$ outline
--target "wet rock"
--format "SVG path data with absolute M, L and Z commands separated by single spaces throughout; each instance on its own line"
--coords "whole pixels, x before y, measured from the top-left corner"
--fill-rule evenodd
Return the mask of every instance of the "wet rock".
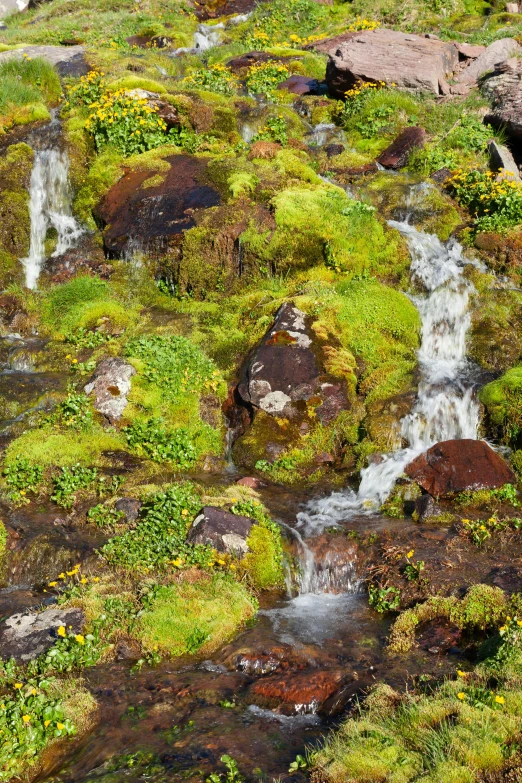
M 94 406 L 95 410 L 105 416 L 111 424 L 120 420 L 127 405 L 128 399 L 131 388 L 131 377 L 137 373 L 133 366 L 118 357 L 102 360 L 98 366 L 92 379 L 84 388 L 85 393 L 89 395 L 94 393 Z
M 298 404 L 309 400 L 315 395 L 321 396 L 321 404 L 316 409 L 317 416 L 324 422 L 332 421 L 340 410 L 347 407 L 347 400 L 339 384 L 322 382 L 322 371 L 313 349 L 313 337 L 310 331 L 310 322 L 305 314 L 287 302 L 277 312 L 273 325 L 253 354 L 244 370 L 238 388 L 239 395 L 244 402 L 273 416 L 286 416 L 294 418 L 299 409 Z
M 490 157 L 490 166 L 493 171 L 502 171 L 496 179 L 505 179 L 520 182 L 522 181 L 515 161 L 511 152 L 507 146 L 500 144 L 493 140 L 488 142 L 488 150 Z
M 274 709 L 284 714 L 312 714 L 319 713 L 330 715 L 340 710 L 348 698 L 356 689 L 352 678 L 341 671 L 331 670 L 309 671 L 294 674 L 270 676 L 259 680 L 250 687 L 249 694 L 259 705 Z
M 292 647 L 286 644 L 280 646 L 257 650 L 242 650 L 233 654 L 224 662 L 228 669 L 239 671 L 254 677 L 265 676 L 278 672 L 302 670 L 309 666 L 309 662 Z
M 516 483 L 516 477 L 506 462 L 484 441 L 466 439 L 446 441 L 436 444 L 406 467 L 406 474 L 432 496 L 441 497 L 468 490 L 492 489 L 500 487 L 507 483 Z
M 385 82 L 387 84 L 396 84 L 400 89 L 428 92 L 438 95 L 446 77 L 454 71 L 458 63 L 458 53 L 453 44 L 387 29 L 378 29 L 371 31 L 349 33 L 330 40 L 322 41 L 315 48 L 328 53 L 329 57 L 326 73 L 326 79 L 330 93 L 335 97 L 343 99 L 346 92 L 361 81 Z
M 137 521 L 142 504 L 138 499 L 127 497 L 119 499 L 115 504 L 115 510 L 124 514 L 125 520 L 127 523 L 132 524 Z
M 155 257 L 168 253 L 169 248 L 178 246 L 183 232 L 195 225 L 194 214 L 196 210 L 216 206 L 220 203 L 219 193 L 204 182 L 208 161 L 188 155 L 174 155 L 165 160 L 171 165 L 162 183 L 153 187 L 142 187 L 152 174 L 147 170 L 130 171 L 116 183 L 96 209 L 96 218 L 107 227 L 104 233 L 105 248 L 110 257 L 123 257 L 135 247 Z
M 247 542 L 252 526 L 256 524 L 255 520 L 223 510 L 219 508 L 210 506 L 203 508 L 192 524 L 188 534 L 188 542 L 195 544 L 203 544 L 211 546 L 219 552 L 228 553 L 242 558 L 249 550 Z
M 117 661 L 128 660 L 135 660 L 140 658 L 141 654 L 141 646 L 137 641 L 130 639 L 122 639 L 117 643 L 115 651 L 115 657 Z
M 247 487 L 256 490 L 264 486 L 263 482 L 259 479 L 255 477 L 245 477 L 240 479 L 236 482 L 238 485 Z
M 12 657 L 20 661 L 30 661 L 54 645 L 59 637 L 57 633 L 59 627 L 64 626 L 76 633 L 80 632 L 84 623 L 84 615 L 80 609 L 61 610 L 57 609 L 49 609 L 39 613 L 24 613 L 10 616 L 4 623 L 0 631 L 0 655 L 5 659 Z
M 284 90 L 297 95 L 317 95 L 320 91 L 320 84 L 318 80 L 310 77 L 299 75 L 293 75 L 278 85 L 278 90 Z
M 311 583 L 306 585 L 306 589 L 312 592 L 339 594 L 353 591 L 359 581 L 359 549 L 356 541 L 343 535 L 324 533 L 319 536 L 307 539 L 307 545 L 313 554 L 315 571 L 309 578 Z
M 493 568 L 488 575 L 485 581 L 488 583 L 500 588 L 509 594 L 516 593 L 522 591 L 522 568 L 510 565 L 508 566 L 501 566 Z
M 511 38 L 505 38 L 492 42 L 478 58 L 474 59 L 468 67 L 463 70 L 456 81 L 458 85 L 472 85 L 478 82 L 481 77 L 491 71 L 494 71 L 499 64 L 522 53 L 522 49 L 515 39 Z
M 424 146 L 426 134 L 423 128 L 411 126 L 404 129 L 386 150 L 383 151 L 377 160 L 378 163 L 385 168 L 397 170 L 407 165 L 410 155 L 413 150 Z
M 324 147 L 325 151 L 328 158 L 332 158 L 341 154 L 346 150 L 343 144 L 330 144 Z
M 424 523 L 428 518 L 437 516 L 441 513 L 441 509 L 430 495 L 422 495 L 415 500 L 415 510 L 414 512 L 419 523 Z
M 507 134 L 514 140 L 518 141 L 522 140 L 522 95 L 520 89 L 520 84 L 522 77 L 522 61 L 518 58 L 511 58 L 502 63 L 496 65 L 492 71 L 483 78 L 481 87 L 493 108 L 491 112 L 486 115 L 485 120 L 497 128 L 504 128 Z
M 423 624 L 419 628 L 417 634 L 417 643 L 419 647 L 433 654 L 442 654 L 448 652 L 460 643 L 462 632 L 460 628 L 444 618 L 436 618 Z

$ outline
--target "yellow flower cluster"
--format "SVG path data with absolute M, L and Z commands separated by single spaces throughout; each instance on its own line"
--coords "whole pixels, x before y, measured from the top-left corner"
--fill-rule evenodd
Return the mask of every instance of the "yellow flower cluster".
M 486 230 L 508 228 L 522 222 L 522 184 L 512 178 L 514 173 L 502 169 L 498 174 L 489 171 L 467 170 L 457 169 L 447 184 L 450 190 L 452 190 L 458 202 L 469 209 L 479 230 Z
M 325 38 L 325 34 L 317 35 L 312 35 L 302 38 L 296 34 L 291 34 L 288 40 L 283 41 L 281 45 L 286 47 L 295 48 L 299 46 L 303 47 L 309 44 Z
M 347 30 L 351 32 L 366 30 L 374 30 L 380 26 L 379 22 L 375 20 L 369 20 L 365 18 L 359 16 L 348 26 Z
M 376 82 L 360 82 L 354 87 L 346 92 L 345 96 L 347 100 L 352 100 L 364 94 L 366 94 L 370 91 L 373 91 L 385 88 L 387 86 L 386 82 L 382 81 Z M 394 82 L 391 86 L 395 86 Z

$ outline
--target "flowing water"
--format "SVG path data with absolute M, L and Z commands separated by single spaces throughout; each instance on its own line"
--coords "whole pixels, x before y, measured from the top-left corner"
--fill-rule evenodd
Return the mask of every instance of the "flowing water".
M 470 325 L 469 300 L 474 288 L 464 274 L 465 267 L 471 263 L 463 255 L 461 246 L 453 240 L 444 245 L 435 235 L 422 233 L 406 222 L 389 222 L 406 237 L 411 255 L 411 276 L 414 283 L 423 287 L 425 294 L 411 295 L 421 317 L 421 344 L 418 356 L 421 377 L 413 410 L 401 421 L 399 434 L 404 447 L 372 463 L 361 472 L 361 480 L 358 492 L 348 489 L 311 502 L 306 510 L 298 514 L 298 525 L 308 536 L 357 514 L 374 514 L 390 493 L 399 477 L 410 462 L 437 442 L 451 439 L 478 438 L 479 408 L 474 392 L 473 367 L 466 357 L 466 338 Z
M 23 260 L 27 288 L 36 289 L 38 279 L 46 258 L 46 240 L 50 229 L 56 229 L 57 243 L 52 256 L 59 257 L 73 247 L 84 232 L 72 214 L 72 200 L 69 182 L 69 160 L 66 150 L 60 148 L 60 126 L 57 120 L 53 120 L 42 135 L 35 136 L 33 146 L 35 154 L 34 162 L 30 183 L 30 199 L 29 203 L 31 226 L 29 255 Z

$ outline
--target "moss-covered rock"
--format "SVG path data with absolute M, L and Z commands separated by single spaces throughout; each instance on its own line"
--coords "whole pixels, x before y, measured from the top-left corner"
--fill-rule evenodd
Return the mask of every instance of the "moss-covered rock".
M 18 260 L 25 257 L 29 253 L 30 235 L 29 196 L 28 191 L 34 156 L 32 149 L 24 143 L 9 145 L 5 154 L 0 160 L 0 287 L 5 288 L 10 282 L 22 280 L 23 276 L 23 269 Z
M 516 364 L 522 356 L 522 295 L 519 291 L 489 287 L 493 281 L 486 281 L 486 285 L 480 290 L 473 310 L 468 353 L 471 358 L 487 371 L 502 372 Z
M 492 425 L 493 431 L 504 442 L 516 447 L 522 445 L 522 366 L 519 365 L 510 369 L 499 378 L 480 389 L 479 398 L 486 409 L 490 425 Z

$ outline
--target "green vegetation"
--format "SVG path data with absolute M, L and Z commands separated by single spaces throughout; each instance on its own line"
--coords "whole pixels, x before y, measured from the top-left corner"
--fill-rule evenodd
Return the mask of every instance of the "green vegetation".
M 30 58 L 25 55 L 0 63 L 0 132 L 4 132 L 14 125 L 24 125 L 29 123 L 48 119 L 50 115 L 46 105 L 56 105 L 62 92 L 58 75 L 52 66 L 45 60 L 41 58 Z
M 499 429 L 505 443 L 514 445 L 518 444 L 522 427 L 522 367 L 518 366 L 509 370 L 497 380 L 493 381 L 482 388 L 479 396 L 480 400 L 485 406 L 492 424 Z
M 507 171 L 501 179 L 495 179 L 492 171 L 463 170 L 459 169 L 447 184 L 460 204 L 468 208 L 474 220 L 473 224 L 475 231 L 505 231 L 522 223 L 522 185 L 510 177 Z
M 255 617 L 256 603 L 245 588 L 229 577 L 217 575 L 201 575 L 197 581 L 176 583 L 158 587 L 152 591 L 144 611 L 140 617 L 138 634 L 145 649 L 154 650 L 174 656 L 197 653 L 208 654 L 219 648 L 226 641 L 247 621 Z

